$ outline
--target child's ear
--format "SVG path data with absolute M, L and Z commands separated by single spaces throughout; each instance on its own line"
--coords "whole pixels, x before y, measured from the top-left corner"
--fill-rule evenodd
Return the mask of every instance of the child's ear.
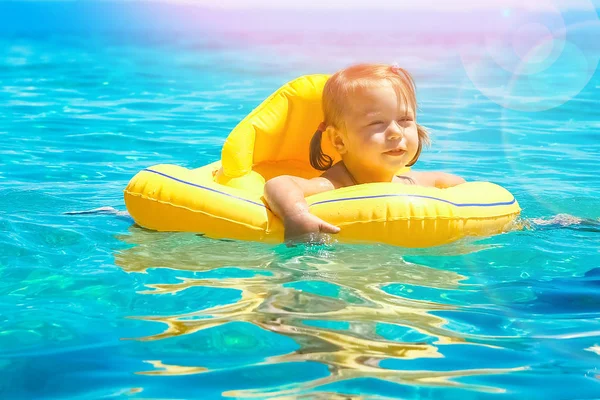
M 330 126 L 327 130 L 327 135 L 331 144 L 333 145 L 337 152 L 341 155 L 345 154 L 347 151 L 346 139 L 340 131 L 335 128 Z

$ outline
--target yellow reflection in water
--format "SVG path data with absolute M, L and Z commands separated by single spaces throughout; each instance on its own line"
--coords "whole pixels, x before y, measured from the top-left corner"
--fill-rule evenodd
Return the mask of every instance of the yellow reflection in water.
M 221 305 L 191 313 L 168 316 L 138 316 L 133 318 L 164 323 L 167 328 L 161 333 L 136 339 L 142 341 L 151 341 L 191 334 L 232 322 L 247 322 L 271 332 L 291 337 L 300 345 L 300 349 L 289 354 L 274 356 L 254 365 L 312 361 L 328 365 L 330 376 L 269 391 L 269 395 L 287 396 L 334 382 L 363 377 L 370 377 L 403 384 L 426 384 L 432 386 L 456 386 L 478 390 L 497 392 L 501 389 L 451 382 L 452 377 L 505 373 L 519 369 L 485 369 L 450 371 L 404 371 L 383 369 L 378 364 L 384 359 L 442 358 L 438 345 L 466 343 L 461 334 L 446 328 L 447 320 L 430 312 L 438 310 L 454 310 L 454 305 L 395 296 L 381 289 L 388 284 L 399 283 L 454 291 L 464 277 L 456 273 L 405 262 L 399 249 L 385 246 L 358 247 L 340 246 L 318 249 L 273 247 L 259 244 L 210 240 L 186 234 L 160 234 L 132 228 L 131 234 L 120 238 L 133 246 L 116 255 L 116 263 L 128 272 L 144 272 L 151 268 L 168 268 L 173 270 L 205 272 L 225 267 L 244 269 L 256 273 L 251 278 L 179 278 L 181 282 L 151 284 L 141 295 L 157 295 L 178 293 L 192 287 L 227 288 L 241 290 L 241 298 L 235 303 Z M 411 329 L 434 338 L 430 344 L 387 340 L 377 333 L 376 327 L 382 323 Z M 209 372 L 208 368 L 166 365 L 159 361 L 149 361 L 157 370 L 140 373 L 151 375 L 174 375 Z M 284 286 L 307 281 L 325 282 L 337 290 L 337 296 L 331 297 Z M 347 322 L 350 327 L 342 330 L 311 326 L 309 321 Z M 260 396 L 268 393 L 262 390 L 228 391 L 229 396 Z
M 201 373 L 209 370 L 202 367 L 189 367 L 183 366 L 169 365 L 165 364 L 158 360 L 146 360 L 145 362 L 152 365 L 156 370 L 148 371 L 138 372 L 138 374 L 145 375 L 159 375 L 163 376 L 176 375 L 185 375 Z

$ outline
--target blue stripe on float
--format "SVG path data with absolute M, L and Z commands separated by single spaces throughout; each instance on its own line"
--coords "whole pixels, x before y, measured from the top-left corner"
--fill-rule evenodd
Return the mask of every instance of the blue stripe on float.
M 168 178 L 177 182 L 185 184 L 194 187 L 206 190 L 212 192 L 220 194 L 239 200 L 255 205 L 265 208 L 267 207 L 264 204 L 255 202 L 251 200 L 240 197 L 223 192 L 209 187 L 204 186 L 190 182 L 156 171 L 149 169 L 144 169 L 144 171 L 149 172 Z
M 356 200 L 382 198 L 397 197 L 408 197 L 428 199 L 439 201 L 450 204 L 457 207 L 489 207 L 510 205 L 515 204 L 516 200 L 514 197 L 511 201 L 504 202 L 488 203 L 456 203 L 443 199 L 430 196 L 411 194 L 385 194 L 383 195 L 379 195 L 363 196 L 325 200 L 310 204 L 310 206 L 349 200 Z M 220 194 L 255 205 L 266 208 L 265 204 L 255 202 L 251 200 L 233 195 L 208 187 L 190 182 L 156 171 L 149 169 L 144 169 L 144 171 L 153 173 L 190 186 L 206 190 L 211 192 Z
M 430 196 L 411 194 L 385 194 L 383 195 L 360 196 L 356 197 L 335 199 L 320 201 L 309 205 L 311 206 L 347 200 L 353 200 L 372 199 L 376 198 L 399 197 L 407 197 L 420 198 L 434 200 L 450 204 L 457 207 L 491 207 L 496 206 L 511 205 L 515 203 L 516 199 L 514 198 L 510 201 L 505 202 L 487 203 L 455 203 L 447 200 L 434 197 Z

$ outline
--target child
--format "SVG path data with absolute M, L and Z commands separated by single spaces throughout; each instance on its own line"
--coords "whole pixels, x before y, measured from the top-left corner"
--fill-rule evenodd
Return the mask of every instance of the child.
M 319 178 L 307 179 L 283 175 L 269 180 L 265 186 L 265 198 L 271 209 L 284 222 L 286 240 L 310 233 L 338 233 L 340 229 L 311 214 L 305 200 L 306 196 L 343 187 L 374 182 L 394 182 L 444 188 L 464 183 L 464 179 L 457 176 L 440 172 L 408 172 L 403 177 L 395 174 L 404 167 L 411 166 L 417 161 L 423 145 L 429 142 L 428 132 L 416 122 L 416 102 L 414 82 L 408 72 L 398 67 L 378 64 L 360 64 L 339 71 L 330 77 L 323 90 L 322 103 L 324 118 L 310 143 L 310 162 L 313 167 L 324 172 Z M 321 140 L 324 133 L 343 160 L 332 166 L 332 158 L 321 151 Z

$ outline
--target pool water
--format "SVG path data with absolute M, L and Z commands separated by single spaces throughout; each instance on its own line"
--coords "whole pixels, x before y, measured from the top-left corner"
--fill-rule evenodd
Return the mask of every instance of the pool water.
M 466 63 L 471 62 L 440 46 L 432 57 L 423 47 L 372 46 L 367 39 L 347 44 L 335 40 L 319 43 L 318 58 L 303 50 L 317 42 L 307 37 L 276 41 L 177 36 L 149 37 L 62 33 L 58 35 L 0 36 L 0 398 L 282 398 L 470 398 L 600 399 L 600 179 L 599 72 L 593 72 L 560 104 L 545 104 L 517 95 L 513 98 L 488 96 Z M 162 162 L 194 168 L 218 159 L 226 134 L 271 92 L 301 74 L 328 72 L 363 59 L 399 62 L 413 73 L 418 87 L 420 122 L 432 130 L 433 145 L 424 152 L 415 169 L 450 171 L 471 180 L 489 180 L 509 188 L 521 204 L 523 221 L 531 227 L 488 238 L 468 240 L 434 249 L 403 249 L 380 245 L 331 245 L 290 247 L 212 239 L 193 234 L 149 232 L 135 225 L 125 212 L 122 190 L 138 170 Z M 569 72 L 569 63 L 546 69 L 540 96 L 554 101 Z

